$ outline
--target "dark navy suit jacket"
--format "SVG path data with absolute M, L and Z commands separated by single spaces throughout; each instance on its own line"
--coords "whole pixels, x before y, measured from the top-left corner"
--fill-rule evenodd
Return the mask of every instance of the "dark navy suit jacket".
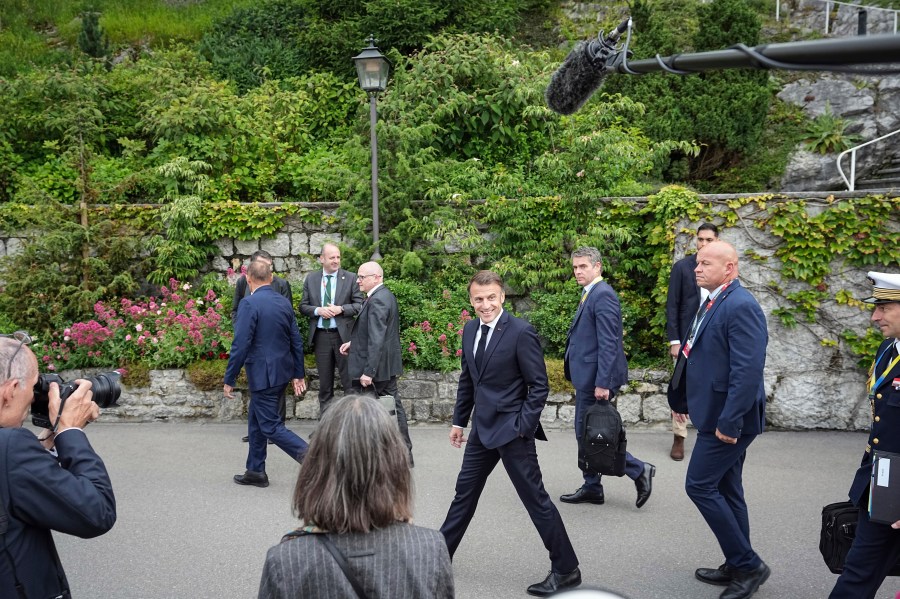
M 613 289 L 604 281 L 600 281 L 592 287 L 587 297 L 581 302 L 568 332 L 565 354 L 564 366 L 566 379 L 572 382 L 574 387 L 579 390 L 593 393 L 596 386 L 615 391 L 628 382 L 627 363 L 622 343 L 623 337 L 622 321 L 619 300 Z
M 768 337 L 765 317 L 757 300 L 735 279 L 716 299 L 700 325 L 685 367 L 687 406 L 692 422 L 699 432 L 714 433 L 716 429 L 726 436 L 738 438 L 745 434 L 758 434 L 764 431 L 766 400 L 763 375 Z
M 258 288 L 253 294 L 241 301 L 237 317 L 234 338 L 224 379 L 225 384 L 233 386 L 242 367 L 246 367 L 250 392 L 283 385 L 295 378 L 305 378 L 302 342 L 293 309 L 289 301 L 266 284 Z
M 96 537 L 109 531 L 116 521 L 116 503 L 108 473 L 101 459 L 93 450 L 84 433 L 74 430 L 62 432 L 55 441 L 58 459 L 45 450 L 31 431 L 23 428 L 0 428 L 0 499 L 9 519 L 4 541 L 15 564 L 17 576 L 29 598 L 55 597 L 69 588 L 65 575 L 57 560 L 51 530 L 84 538 Z M 17 596 L 6 553 L 0 551 L 0 597 L 13 599 Z
M 505 445 L 519 436 L 547 440 L 539 421 L 549 393 L 548 381 L 541 346 L 534 328 L 526 322 L 511 315 L 504 310 L 492 333 L 483 362 L 483 372 L 479 374 L 474 357 L 475 335 L 482 322 L 477 318 L 466 323 L 463 330 L 461 372 L 452 424 L 466 428 L 474 410 L 470 436 L 480 440 L 484 447 L 492 449 Z
M 855 505 L 859 504 L 869 485 L 872 471 L 872 449 L 896 453 L 900 453 L 900 389 L 894 386 L 894 380 L 900 377 L 900 362 L 891 369 L 875 390 L 874 403 L 874 415 L 875 419 L 872 423 L 866 448 L 860 466 L 855 475 L 849 494 L 850 499 Z M 875 366 L 876 380 L 880 377 L 889 363 L 890 346 L 896 339 L 890 338 L 882 343 L 875 355 L 876 361 L 880 355 L 881 358 Z
M 694 317 L 699 307 L 700 297 L 700 289 L 696 282 L 695 270 L 696 266 L 696 253 L 677 261 L 673 266 L 670 275 L 666 306 L 666 329 L 667 341 L 675 341 L 684 342 Z

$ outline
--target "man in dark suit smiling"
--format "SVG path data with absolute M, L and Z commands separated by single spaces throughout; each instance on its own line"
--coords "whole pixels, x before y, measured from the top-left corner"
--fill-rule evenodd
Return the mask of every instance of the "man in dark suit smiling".
M 545 363 L 537 334 L 531 325 L 506 313 L 502 306 L 505 299 L 501 277 L 490 271 L 480 271 L 471 280 L 469 286 L 470 300 L 479 318 L 470 321 L 464 326 L 462 366 L 450 435 L 450 444 L 458 449 L 465 442 L 464 429 L 471 422 L 471 430 L 456 487 L 456 493 L 441 530 L 445 537 L 452 558 L 474 514 L 480 495 L 493 468 L 501 461 L 550 554 L 552 569 L 545 580 L 527 587 L 528 594 L 546 596 L 559 590 L 578 586 L 582 581 L 578 561 L 559 513 L 544 488 L 536 452 L 535 439 L 547 440 L 539 420 L 549 392 Z

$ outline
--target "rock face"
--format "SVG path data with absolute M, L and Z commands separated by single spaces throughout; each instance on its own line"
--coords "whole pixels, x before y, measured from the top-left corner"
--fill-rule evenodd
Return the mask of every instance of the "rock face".
M 828 107 L 834 116 L 844 119 L 846 133 L 855 135 L 860 139 L 854 146 L 900 129 L 900 84 L 897 77 L 856 77 L 851 79 L 843 75 L 827 74 L 816 80 L 803 79 L 787 85 L 777 96 L 780 100 L 802 107 L 805 113 L 813 119 L 825 113 Z M 813 154 L 800 145 L 792 156 L 782 179 L 781 191 L 835 191 L 848 189 L 837 168 L 837 153 Z M 856 180 L 861 179 L 900 154 L 896 136 L 860 149 L 856 156 Z M 841 164 L 846 177 L 850 178 L 851 160 L 849 154 Z

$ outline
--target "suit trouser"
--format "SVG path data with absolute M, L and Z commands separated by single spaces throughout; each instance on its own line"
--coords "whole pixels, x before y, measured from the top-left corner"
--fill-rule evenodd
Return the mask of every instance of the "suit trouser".
M 461 468 L 456 485 L 456 493 L 445 520 L 440 530 L 447 542 L 449 553 L 452 559 L 475 512 L 478 501 L 488 478 L 498 461 L 502 462 L 515 489 L 549 553 L 553 571 L 559 573 L 569 573 L 578 566 L 578 561 L 558 510 L 552 502 L 543 485 L 534 439 L 516 438 L 504 445 L 491 449 L 484 447 L 474 432 L 468 439 Z
M 585 460 L 581 447 L 584 412 L 597 401 L 593 393 L 593 388 L 590 392 L 576 389 L 575 424 L 575 432 L 578 443 L 578 465 L 584 464 Z M 626 451 L 625 473 L 630 479 L 635 480 L 643 473 L 645 463 Z M 595 473 L 582 470 L 584 482 L 583 488 L 588 491 L 596 493 L 603 493 L 601 475 Z M 615 397 L 615 392 L 610 390 L 610 401 Z
M 249 446 L 246 469 L 255 472 L 264 472 L 267 453 L 267 439 L 269 439 L 293 459 L 300 461 L 306 452 L 308 445 L 305 441 L 293 432 L 287 429 L 278 412 L 279 396 L 283 396 L 287 384 L 251 392 L 251 399 L 249 403 L 248 412 Z
M 693 501 L 715 536 L 725 557 L 726 564 L 739 570 L 750 570 L 760 567 L 761 560 L 751 547 L 749 518 L 742 485 L 742 470 L 747 448 L 757 435 L 742 435 L 735 444 L 724 443 L 717 438 L 713 432 L 698 432 L 696 441 L 686 475 L 685 488 L 689 497 Z
M 376 398 L 385 395 L 394 396 L 396 414 L 399 428 L 410 453 L 411 464 L 412 462 L 412 443 L 409 433 L 407 416 L 404 408 L 399 398 L 397 380 L 396 376 L 384 381 L 373 381 L 372 386 L 365 388 L 361 386 L 357 378 L 352 381 L 354 392 L 358 394 L 374 395 Z
M 870 522 L 867 507 L 869 493 L 865 493 L 861 499 L 855 538 L 846 558 L 843 571 L 828 599 L 873 599 L 887 575 L 900 556 L 900 530 L 892 529 L 890 525 Z
M 335 367 L 337 368 L 344 393 L 348 393 L 351 388 L 351 382 L 348 367 L 347 357 L 341 354 L 339 350 L 342 341 L 336 328 L 327 330 L 317 329 L 314 335 L 313 346 L 319 378 L 319 387 L 318 398 L 320 409 L 320 417 L 329 406 L 334 396 Z

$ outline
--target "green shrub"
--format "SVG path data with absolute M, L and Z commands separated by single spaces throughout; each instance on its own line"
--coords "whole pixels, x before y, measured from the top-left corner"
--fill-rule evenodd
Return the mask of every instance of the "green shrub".
M 841 152 L 851 147 L 860 140 L 860 136 L 846 133 L 847 124 L 842 118 L 833 114 L 830 104 L 826 102 L 824 113 L 818 116 L 807 124 L 803 142 L 807 150 L 821 154 Z

